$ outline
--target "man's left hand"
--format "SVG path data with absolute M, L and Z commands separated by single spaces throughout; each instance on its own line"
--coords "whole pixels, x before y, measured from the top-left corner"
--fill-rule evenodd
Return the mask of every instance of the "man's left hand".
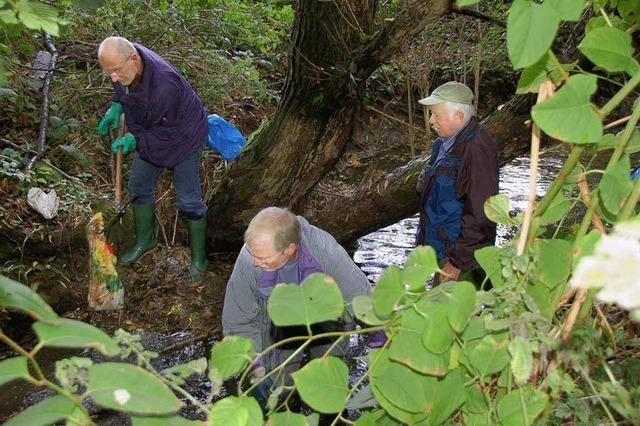
M 439 281 L 440 283 L 451 280 L 456 281 L 458 280 L 461 274 L 461 270 L 452 265 L 450 262 L 447 262 L 442 269 L 443 273 L 439 274 Z

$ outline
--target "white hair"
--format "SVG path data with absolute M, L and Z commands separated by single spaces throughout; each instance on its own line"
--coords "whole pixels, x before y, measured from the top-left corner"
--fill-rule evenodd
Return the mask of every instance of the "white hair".
M 446 101 L 442 103 L 445 107 L 448 113 L 451 118 L 456 111 L 461 111 L 463 114 L 465 122 L 475 115 L 475 108 L 473 105 L 469 104 L 458 103 L 449 101 Z

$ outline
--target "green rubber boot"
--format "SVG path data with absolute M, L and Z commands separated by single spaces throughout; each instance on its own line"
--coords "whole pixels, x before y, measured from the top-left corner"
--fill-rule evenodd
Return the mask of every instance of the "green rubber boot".
M 125 266 L 132 264 L 144 254 L 155 247 L 157 243 L 155 236 L 155 228 L 154 205 L 155 204 L 133 205 L 135 226 L 136 242 L 133 248 L 120 257 L 119 264 Z
M 191 250 L 191 264 L 189 272 L 189 284 L 196 285 L 200 283 L 205 277 L 207 272 L 208 262 L 206 256 L 206 229 L 207 225 L 206 216 L 196 220 L 185 219 L 187 225 Z

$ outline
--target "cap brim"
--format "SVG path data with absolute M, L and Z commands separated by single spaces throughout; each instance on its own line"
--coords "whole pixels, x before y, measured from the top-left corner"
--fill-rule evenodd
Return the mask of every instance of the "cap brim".
M 419 100 L 418 103 L 424 105 L 433 105 L 445 102 L 445 100 L 438 97 L 430 96 L 426 98 L 424 98 Z

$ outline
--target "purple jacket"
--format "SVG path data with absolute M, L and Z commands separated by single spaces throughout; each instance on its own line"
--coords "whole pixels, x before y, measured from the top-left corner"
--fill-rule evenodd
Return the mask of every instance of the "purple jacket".
M 113 100 L 122 104 L 124 109 L 128 131 L 135 136 L 137 144 L 136 149 L 142 159 L 156 166 L 170 168 L 175 166 L 185 159 L 189 154 L 202 148 L 206 139 L 208 128 L 206 111 L 201 101 L 189 84 L 171 65 L 154 52 L 139 44 L 134 44 L 143 63 L 143 72 L 137 87 L 127 94 L 126 87 L 119 83 L 113 83 L 114 91 Z

